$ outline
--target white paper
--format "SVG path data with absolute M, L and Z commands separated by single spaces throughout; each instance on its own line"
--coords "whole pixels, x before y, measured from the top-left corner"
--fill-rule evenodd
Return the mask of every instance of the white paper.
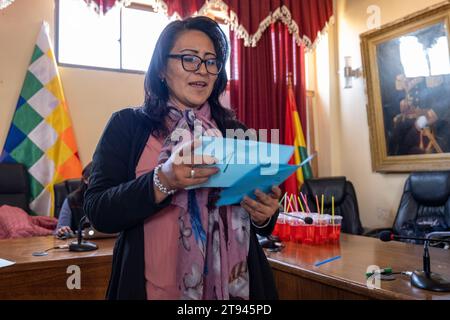
M 0 268 L 5 267 L 7 267 L 11 265 L 15 264 L 15 262 L 3 259 L 0 258 Z

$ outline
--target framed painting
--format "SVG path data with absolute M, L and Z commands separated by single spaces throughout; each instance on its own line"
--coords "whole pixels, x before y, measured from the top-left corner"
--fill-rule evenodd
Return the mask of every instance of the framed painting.
M 368 100 L 367 106 L 373 170 L 377 172 L 406 172 L 450 169 L 450 54 L 449 50 L 450 0 L 438 5 L 431 7 L 379 28 L 361 35 L 361 45 Z

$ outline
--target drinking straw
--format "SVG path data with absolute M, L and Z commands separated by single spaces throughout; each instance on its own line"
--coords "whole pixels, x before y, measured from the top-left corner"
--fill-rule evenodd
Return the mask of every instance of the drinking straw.
M 308 204 L 307 198 L 302 192 L 301 194 L 302 198 L 304 202 L 306 209 L 308 213 L 311 213 L 311 211 Z
M 288 200 L 288 205 L 287 209 L 288 211 L 286 212 L 289 212 L 289 208 L 290 208 L 292 212 L 294 210 L 291 204 L 291 197 L 286 197 Z
M 286 196 L 287 193 L 286 192 L 279 202 L 279 205 L 281 205 L 281 204 L 284 200 Z
M 318 196 L 317 195 L 315 196 L 317 211 L 320 215 L 321 213 L 319 205 Z
M 306 212 L 305 211 L 300 198 L 298 195 L 297 198 L 299 202 L 299 204 L 301 208 L 302 212 Z
M 329 259 L 324 260 L 315 264 L 315 267 L 318 267 L 325 264 L 336 260 L 341 259 L 341 256 L 336 256 L 334 257 L 333 257 Z
M 311 214 L 311 212 L 309 208 L 308 203 L 304 194 L 302 193 L 301 192 L 301 196 L 305 204 L 306 208 L 309 214 L 310 212 Z
M 286 212 L 286 207 L 287 197 L 287 193 L 285 193 L 284 200 L 284 212 Z
M 321 199 L 321 212 L 323 215 L 324 209 L 324 194 L 322 194 Z
M 297 213 L 298 211 L 298 205 L 297 198 L 294 194 L 293 196 L 293 200 L 295 205 L 295 209 Z
M 334 208 L 334 196 L 332 196 L 332 220 L 334 225 L 334 217 L 335 213 Z
M 293 210 L 294 208 L 296 212 L 298 212 L 298 208 L 296 203 L 295 201 L 295 197 L 292 193 L 290 197 L 290 199 L 292 204 Z

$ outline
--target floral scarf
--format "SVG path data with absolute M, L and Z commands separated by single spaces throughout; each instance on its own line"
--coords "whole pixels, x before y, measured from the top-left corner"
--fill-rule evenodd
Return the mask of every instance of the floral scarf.
M 248 213 L 239 206 L 230 206 L 217 208 L 212 204 L 217 197 L 217 189 L 203 188 L 192 190 L 181 190 L 174 195 L 171 203 L 178 212 L 179 236 L 177 270 L 177 282 L 180 289 L 180 299 L 204 299 L 208 300 L 219 299 L 249 299 L 249 277 L 247 261 L 250 233 L 250 219 Z M 178 130 L 188 130 L 193 138 L 194 128 L 203 135 L 211 135 L 222 136 L 211 116 L 210 107 L 208 102 L 198 109 L 188 109 L 183 111 L 171 106 L 168 118 L 169 127 L 173 133 Z M 158 162 L 163 163 L 169 158 L 174 148 L 185 141 L 173 142 L 170 135 L 164 142 Z

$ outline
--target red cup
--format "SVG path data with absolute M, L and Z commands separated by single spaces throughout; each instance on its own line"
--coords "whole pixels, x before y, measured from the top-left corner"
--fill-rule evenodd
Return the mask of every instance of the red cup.
M 303 220 L 301 220 L 305 214 L 301 213 L 295 212 L 294 213 L 290 213 L 289 221 L 290 227 L 290 237 L 291 241 L 298 243 L 303 243 L 303 241 L 305 237 L 305 230 L 304 226 L 305 224 Z
M 281 241 L 289 241 L 290 239 L 290 227 L 289 222 L 287 218 L 288 217 L 282 214 L 284 213 L 280 213 L 280 214 L 277 221 L 278 229 L 278 235 Z
M 343 217 L 341 216 L 334 216 L 334 219 L 332 216 L 328 225 L 328 235 L 329 243 L 335 244 L 339 243 L 340 239 L 342 221 Z
M 303 243 L 306 244 L 310 245 L 315 244 L 316 239 L 315 238 L 316 228 L 315 223 L 316 225 L 316 218 L 317 214 L 307 214 L 306 217 L 311 217 L 313 220 L 313 224 L 307 225 L 305 225 L 305 237 Z
M 279 224 L 277 220 L 277 223 L 276 223 L 272 233 L 273 236 L 279 236 Z
M 317 218 L 315 225 L 316 228 L 315 233 L 315 244 L 320 245 L 326 244 L 328 242 L 329 236 L 328 226 L 329 224 L 329 219 L 327 215 L 318 215 Z

